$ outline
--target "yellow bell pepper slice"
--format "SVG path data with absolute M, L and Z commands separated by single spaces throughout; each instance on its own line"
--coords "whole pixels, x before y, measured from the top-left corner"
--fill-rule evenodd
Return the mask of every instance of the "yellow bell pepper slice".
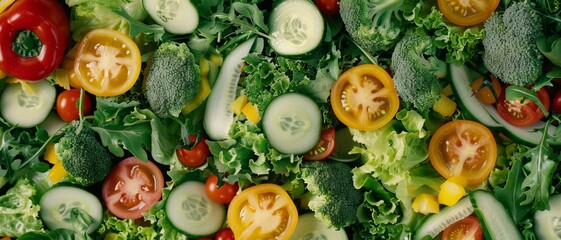
M 464 178 L 459 176 L 457 177 L 453 177 L 445 181 L 440 187 L 440 191 L 438 195 L 438 203 L 448 206 L 453 206 L 466 194 L 465 187 L 467 184 L 467 180 Z
M 440 96 L 441 96 L 439 100 L 434 104 L 433 109 L 435 111 L 441 114 L 442 116 L 447 117 L 451 116 L 456 110 L 457 108 L 457 104 L 445 95 L 441 94 Z
M 261 119 L 257 106 L 250 103 L 247 103 L 242 109 L 241 111 L 248 119 L 250 121 L 254 124 L 257 124 Z
M 48 161 L 50 163 L 54 165 L 60 162 L 60 160 L 56 154 L 54 148 L 55 143 L 50 143 L 47 147 L 44 154 L 44 159 Z
M 61 181 L 64 177 L 68 176 L 68 173 L 64 168 L 62 164 L 62 162 L 59 162 L 55 164 L 54 165 L 50 170 L 48 174 L 49 179 L 51 180 L 53 184 L 55 184 Z
M 231 108 L 233 112 L 237 115 L 239 115 L 241 112 L 243 107 L 248 103 L 248 99 L 246 95 L 245 94 L 241 94 L 231 105 Z
M 428 194 L 424 193 L 419 195 L 415 198 L 415 199 L 412 204 L 412 209 L 416 212 L 426 215 L 430 214 L 431 213 L 438 213 L 439 211 L 439 204 L 437 201 L 435 196 Z

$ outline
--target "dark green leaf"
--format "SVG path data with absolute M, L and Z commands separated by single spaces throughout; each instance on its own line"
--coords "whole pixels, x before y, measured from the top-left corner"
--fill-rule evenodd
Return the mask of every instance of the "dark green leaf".
M 149 123 L 143 123 L 129 126 L 115 125 L 96 126 L 92 126 L 91 129 L 97 132 L 101 138 L 102 144 L 108 148 L 111 153 L 118 157 L 124 157 L 124 152 L 123 148 L 128 150 L 135 156 L 143 160 L 147 160 L 148 158 L 145 148 L 149 148 L 151 145 L 151 129 Z
M 175 151 L 179 143 L 180 138 L 177 134 L 179 131 L 180 127 L 177 122 L 170 119 L 165 119 L 153 118 L 150 123 L 152 129 L 151 136 L 151 153 L 154 160 L 159 163 L 167 165 L 171 164 L 175 154 Z
M 254 4 L 243 3 L 239 2 L 236 2 L 232 4 L 232 8 L 237 12 L 243 16 L 251 20 L 252 24 L 257 26 L 266 33 L 269 31 L 267 24 L 265 24 L 264 20 L 263 11 L 260 9 Z
M 515 160 L 508 174 L 507 182 L 504 187 L 495 187 L 495 195 L 500 202 L 506 207 L 512 218 L 516 224 L 520 223 L 524 219 L 526 215 L 532 211 L 532 206 L 526 205 L 522 206 L 523 196 L 522 184 L 525 177 L 522 169 L 522 165 L 523 165 L 521 160 Z

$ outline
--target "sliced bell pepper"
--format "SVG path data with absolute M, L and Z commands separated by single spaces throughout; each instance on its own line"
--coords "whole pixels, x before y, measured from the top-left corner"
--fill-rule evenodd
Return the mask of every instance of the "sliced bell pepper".
M 62 4 L 56 0 L 19 0 L 14 3 L 6 10 L 0 14 L 0 71 L 15 77 L 31 81 L 37 81 L 43 79 L 56 70 L 63 58 L 70 39 L 70 34 L 69 15 Z

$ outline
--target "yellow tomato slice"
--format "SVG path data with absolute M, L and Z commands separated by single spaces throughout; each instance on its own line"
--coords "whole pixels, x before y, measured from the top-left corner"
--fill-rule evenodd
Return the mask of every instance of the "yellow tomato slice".
M 74 69 L 79 85 L 92 94 L 99 96 L 116 96 L 124 93 L 130 89 L 135 83 L 139 76 L 141 68 L 141 56 L 138 47 L 129 36 L 117 31 L 108 29 L 97 29 L 88 33 L 80 42 L 75 56 Z
M 266 184 L 253 186 L 244 190 L 239 194 L 235 196 L 228 207 L 227 220 L 230 227 L 234 233 L 236 240 L 282 240 L 289 239 L 296 227 L 298 219 L 298 214 L 297 209 L 293 201 L 284 189 L 276 184 Z
M 476 184 L 481 182 L 486 179 L 495 165 L 497 156 L 497 149 L 494 137 L 490 130 L 484 126 L 476 122 L 467 120 L 456 120 L 447 123 L 440 127 L 432 137 L 429 146 L 429 158 L 432 165 L 442 176 L 448 179 L 457 176 L 461 176 L 465 178 L 468 184 Z
M 500 1 L 498 0 L 438 0 L 438 4 L 439 8 L 443 14 L 446 19 L 455 24 L 461 26 L 470 26 L 478 24 L 483 22 L 490 17 L 497 7 Z
M 339 120 L 350 128 L 367 131 L 379 129 L 386 124 L 394 117 L 398 110 L 399 106 L 399 99 L 391 77 L 386 71 L 377 65 L 369 64 L 364 64 L 351 68 L 343 73 L 332 87 L 330 95 L 332 109 Z

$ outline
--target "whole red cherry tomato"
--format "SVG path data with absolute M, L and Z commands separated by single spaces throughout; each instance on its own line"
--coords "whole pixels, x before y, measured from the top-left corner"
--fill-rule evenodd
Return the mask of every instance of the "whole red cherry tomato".
M 558 89 L 554 96 L 551 103 L 553 108 L 557 113 L 561 113 L 561 88 L 559 91 Z
M 234 240 L 235 238 L 233 232 L 230 228 L 223 228 L 216 233 L 215 240 Z
M 180 148 L 176 150 L 177 157 L 181 162 L 184 165 L 188 167 L 195 168 L 203 165 L 207 160 L 211 153 L 205 141 L 205 138 L 201 138 L 197 143 L 197 135 L 190 135 L 189 140 L 195 144 L 191 149 L 185 148 Z
M 71 89 L 69 90 L 65 90 L 58 95 L 56 105 L 56 109 L 58 114 L 64 122 L 69 122 L 79 119 L 79 110 L 77 106 L 77 102 L 79 101 L 80 95 L 80 89 Z M 90 97 L 85 91 L 84 96 L 82 107 L 82 111 L 84 116 L 90 114 L 92 110 L 92 105 Z
M 334 15 L 338 13 L 339 11 L 339 0 L 315 0 L 315 4 L 317 5 L 321 12 L 327 15 Z

